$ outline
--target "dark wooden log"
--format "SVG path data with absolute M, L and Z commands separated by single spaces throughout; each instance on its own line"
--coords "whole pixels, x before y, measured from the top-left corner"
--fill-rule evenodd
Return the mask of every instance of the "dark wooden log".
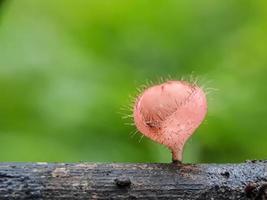
M 181 164 L 177 163 L 167 164 L 106 164 L 84 163 L 0 163 L 0 199 L 95 199 L 267 199 L 267 161 L 250 161 L 242 164 Z

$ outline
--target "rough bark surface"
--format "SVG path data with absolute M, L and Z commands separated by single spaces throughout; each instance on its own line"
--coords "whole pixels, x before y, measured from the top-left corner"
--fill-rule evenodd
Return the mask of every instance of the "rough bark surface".
M 189 199 L 267 199 L 267 161 L 249 161 L 242 164 L 181 164 L 177 163 L 167 164 L 114 164 L 80 163 L 0 163 L 0 199 L 87 199 Z

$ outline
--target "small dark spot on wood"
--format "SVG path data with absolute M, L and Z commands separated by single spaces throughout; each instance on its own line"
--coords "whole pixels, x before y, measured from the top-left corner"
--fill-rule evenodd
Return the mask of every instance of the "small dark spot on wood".
M 221 172 L 221 175 L 226 178 L 228 179 L 230 177 L 230 173 L 227 171 L 223 172 Z
M 42 196 L 41 192 L 39 191 L 31 191 L 30 196 L 31 199 L 40 199 Z
M 258 193 L 255 199 L 258 200 L 260 200 L 267 199 L 267 183 L 265 183 L 261 185 L 260 186 L 258 190 Z
M 13 176 L 8 174 L 2 173 L 0 173 L 0 178 L 16 178 Z
M 108 177 L 110 175 L 111 171 L 107 171 L 106 174 Z
M 131 180 L 127 177 L 118 177 L 120 178 L 116 178 L 114 181 L 118 187 L 129 187 L 131 184 Z
M 245 192 L 247 197 L 250 198 L 257 196 L 256 195 L 257 186 L 256 183 L 249 183 L 245 188 Z
M 30 190 L 26 190 L 25 193 L 26 195 L 30 195 L 31 193 L 31 191 Z
M 131 195 L 130 194 L 129 199 L 133 200 L 137 199 L 137 197 L 133 195 Z
M 267 199 L 267 184 L 265 183 L 260 185 L 256 183 L 249 183 L 245 188 L 245 193 L 248 198 L 257 199 Z
M 28 186 L 28 183 L 25 183 L 24 186 L 24 188 L 28 188 L 29 184 Z

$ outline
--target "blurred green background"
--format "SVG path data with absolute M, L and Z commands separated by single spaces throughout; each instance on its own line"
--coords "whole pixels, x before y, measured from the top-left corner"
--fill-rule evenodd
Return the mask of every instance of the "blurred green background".
M 248 159 L 267 159 L 267 18 L 267 1 L 248 0 L 228 1 L 160 0 L 156 1 L 94 0 L 2 0 L 0 6 L 0 161 L 61 161 L 72 162 L 76 161 L 125 162 L 169 162 L 171 156 L 167 149 L 144 138 L 140 141 L 140 134 L 130 137 L 134 127 L 124 125 L 125 121 L 121 119 L 120 108 L 129 105 L 129 95 L 134 95 L 137 88 L 148 80 L 155 81 L 159 78 L 170 75 L 174 78 L 192 75 L 199 78 L 208 86 L 219 90 L 209 94 L 209 112 L 206 120 L 186 146 L 184 158 L 186 162 L 239 162 Z

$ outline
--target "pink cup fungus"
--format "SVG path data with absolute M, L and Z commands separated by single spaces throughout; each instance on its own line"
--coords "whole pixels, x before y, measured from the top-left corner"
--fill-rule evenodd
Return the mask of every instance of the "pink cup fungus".
M 141 133 L 152 140 L 164 145 L 172 151 L 172 158 L 173 162 L 181 162 L 182 160 L 183 148 L 186 142 L 203 121 L 207 112 L 207 102 L 205 93 L 200 87 L 195 84 L 192 84 L 185 81 L 166 81 L 168 82 L 153 86 L 143 91 L 143 93 L 136 99 L 135 103 L 133 117 L 134 115 L 134 121 L 137 128 Z

